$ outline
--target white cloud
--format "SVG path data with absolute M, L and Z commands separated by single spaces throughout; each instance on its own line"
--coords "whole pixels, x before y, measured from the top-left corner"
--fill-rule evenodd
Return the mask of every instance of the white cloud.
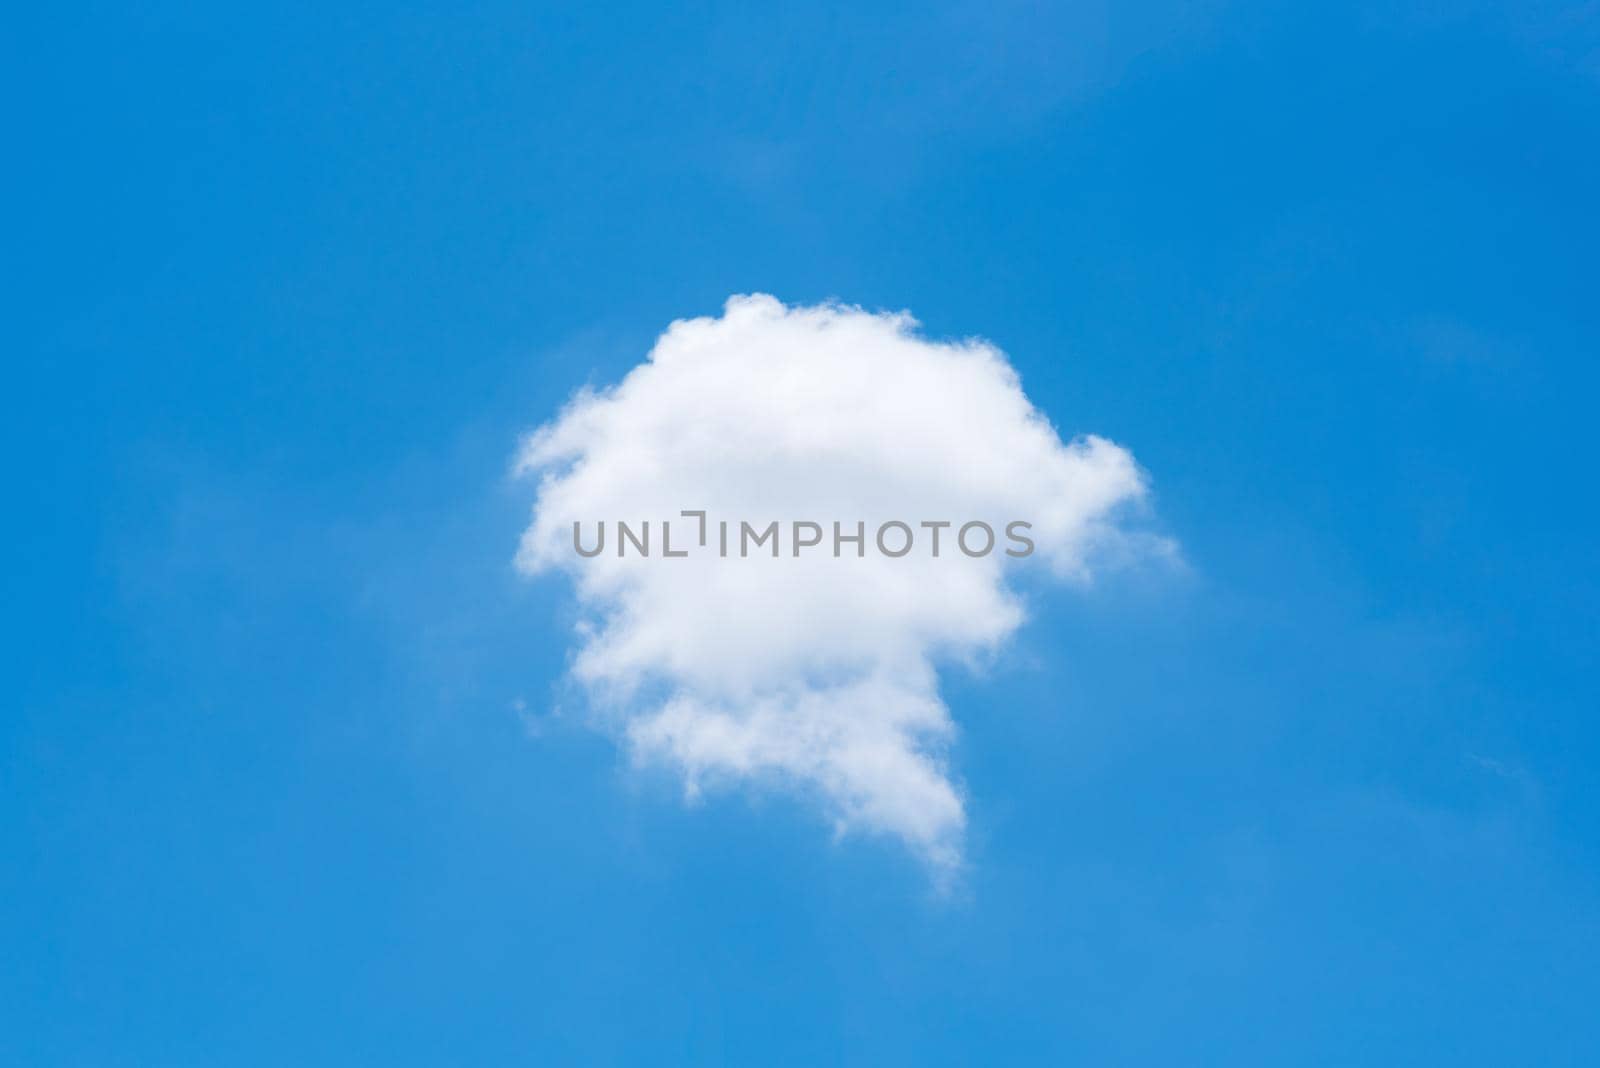
M 1128 546 L 1115 521 L 1146 489 L 1130 453 L 1096 436 L 1065 443 L 1027 399 L 1003 354 L 983 341 L 935 342 L 918 336 L 912 318 L 837 305 L 787 307 L 769 295 L 731 297 L 722 317 L 674 322 L 644 362 L 613 389 L 581 393 L 561 415 L 526 440 L 518 467 L 541 474 L 536 504 L 516 560 L 525 573 L 559 569 L 571 575 L 586 614 L 572 671 L 593 696 L 597 718 L 641 762 L 661 763 L 680 771 L 691 795 L 710 785 L 767 781 L 786 784 L 819 801 L 840 830 L 896 835 L 940 872 L 959 867 L 966 810 L 947 761 L 955 725 L 937 693 L 935 665 L 991 653 L 1021 625 L 1024 614 L 1007 572 L 1027 567 L 1082 582 L 1107 549 Z M 940 557 L 932 557 L 922 520 L 988 521 L 1001 536 L 995 552 L 977 559 L 953 550 L 954 527 L 942 532 Z M 740 522 L 780 521 L 781 555 L 738 558 Z M 913 525 L 917 548 L 902 559 L 885 558 L 872 545 L 873 530 L 890 519 Z M 652 527 L 652 557 L 616 556 L 614 521 Z M 832 555 L 832 522 L 851 532 L 857 520 L 867 523 L 866 557 Z M 1005 525 L 1026 519 L 1038 552 L 1026 561 L 1005 557 Z M 815 520 L 826 532 L 822 546 L 792 556 L 790 522 Z M 581 521 L 588 547 L 600 520 L 608 526 L 606 552 L 587 560 L 574 552 L 572 524 Z M 673 547 L 693 549 L 687 559 L 660 558 L 661 521 L 671 519 Z M 711 522 L 707 549 L 697 547 L 698 521 L 679 517 L 684 509 L 705 509 Z M 717 520 L 733 523 L 734 552 L 717 556 Z

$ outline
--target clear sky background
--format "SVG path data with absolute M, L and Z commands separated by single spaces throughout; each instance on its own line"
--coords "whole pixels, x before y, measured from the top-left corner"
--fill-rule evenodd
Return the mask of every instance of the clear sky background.
M 563 7 L 65 6 L 13 11 L 0 45 L 5 96 L 5 699 L 0 720 L 0 1062 L 23 1065 L 544 1064 L 1596 1064 L 1600 1053 L 1600 751 L 1594 422 L 1599 337 L 1600 19 L 1592 4 L 1366 4 L 1315 15 L 1300 4 L 969 5 Z M 970 822 L 964 888 L 944 897 L 894 841 L 832 837 L 814 809 L 779 793 L 721 793 L 692 808 L 670 777 L 632 771 L 562 679 L 575 607 L 560 578 L 520 579 L 510 566 L 532 493 L 505 477 L 518 439 L 584 384 L 616 381 L 668 323 L 753 291 L 913 311 L 934 337 L 983 334 L 1009 353 L 1031 398 L 1062 428 L 1124 442 L 1151 473 L 1158 525 L 1183 546 L 1188 571 L 1135 568 L 1082 591 L 1030 590 L 1032 621 L 988 674 L 946 673 Z

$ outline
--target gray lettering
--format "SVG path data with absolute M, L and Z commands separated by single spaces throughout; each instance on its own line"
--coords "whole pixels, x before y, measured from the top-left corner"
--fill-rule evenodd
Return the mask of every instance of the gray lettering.
M 575 520 L 573 524 L 573 545 L 579 555 L 588 558 L 596 557 L 603 551 L 605 539 L 605 524 L 603 520 L 598 523 L 598 538 L 595 548 L 591 551 L 587 551 L 581 546 L 579 534 L 580 522 Z
M 642 540 L 635 536 L 633 532 L 624 521 L 619 520 L 617 524 L 618 534 L 618 556 L 623 557 L 625 553 L 626 542 L 632 542 L 638 552 L 645 557 L 649 557 L 649 522 L 645 521 L 641 524 L 642 530 Z
M 897 521 L 890 521 L 879 526 L 876 536 L 876 543 L 879 550 L 883 555 L 893 558 L 903 557 L 911 551 L 914 536 L 912 530 L 907 524 Z M 891 528 L 897 528 L 904 532 L 904 541 L 902 547 L 897 551 L 891 551 L 885 546 L 884 533 Z
M 670 545 L 670 522 L 663 520 L 662 525 L 662 556 L 672 558 L 682 558 L 688 555 L 688 550 L 673 550 Z
M 979 557 L 986 556 L 994 549 L 995 537 L 993 528 L 987 523 L 980 521 L 972 521 L 962 526 L 958 533 L 958 543 L 962 552 L 969 557 Z M 986 535 L 987 541 L 982 551 L 973 551 L 967 546 L 966 539 L 968 531 L 974 528 L 981 528 Z
M 1017 529 L 1031 530 L 1031 523 L 1024 521 L 1013 521 L 1007 525 L 1006 530 L 1007 538 L 1026 547 L 1019 551 L 1008 548 L 1005 553 L 1009 556 L 1018 558 L 1026 557 L 1032 554 L 1035 548 L 1034 543 L 1031 539 L 1023 535 L 1016 533 Z
M 857 522 L 857 532 L 854 536 L 842 535 L 840 523 L 836 520 L 833 524 L 833 555 L 836 559 L 840 554 L 841 545 L 845 542 L 855 542 L 858 558 L 864 556 L 864 522 Z
M 681 517 L 697 517 L 699 521 L 699 546 L 705 547 L 707 543 L 707 513 L 703 510 L 685 510 L 680 512 Z
M 807 521 L 794 521 L 792 525 L 792 539 L 793 547 L 792 552 L 794 557 L 799 557 L 802 547 L 812 547 L 820 544 L 823 537 L 822 527 L 818 523 Z M 801 528 L 807 528 L 814 533 L 814 537 L 803 540 L 801 536 Z
M 778 540 L 778 522 L 773 520 L 760 535 L 754 538 L 755 545 L 759 548 L 770 538 L 771 542 L 771 554 L 774 558 L 778 556 L 779 547 Z M 756 534 L 755 530 L 748 522 L 740 521 L 740 557 L 747 557 L 749 553 L 749 541 L 752 535 Z

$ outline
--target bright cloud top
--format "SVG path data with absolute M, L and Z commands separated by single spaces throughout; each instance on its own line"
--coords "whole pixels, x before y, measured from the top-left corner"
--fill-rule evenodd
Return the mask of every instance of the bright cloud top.
M 946 761 L 955 726 L 937 691 L 935 665 L 993 653 L 1024 621 L 1007 572 L 1027 568 L 1082 582 L 1108 549 L 1127 548 L 1116 519 L 1145 494 L 1144 478 L 1127 450 L 1092 435 L 1065 443 L 1027 399 L 1003 354 L 984 341 L 937 342 L 920 337 L 908 314 L 874 314 L 849 306 L 788 307 L 768 295 L 731 297 L 722 316 L 675 322 L 647 358 L 611 390 L 581 392 L 563 413 L 525 442 L 519 468 L 542 475 L 532 519 L 516 556 L 520 570 L 569 572 L 585 613 L 572 672 L 588 688 L 600 719 L 641 763 L 660 763 L 681 772 L 691 797 L 705 786 L 739 782 L 785 783 L 820 802 L 840 832 L 859 830 L 896 835 L 940 872 L 959 866 L 966 811 Z M 681 559 L 616 555 L 614 524 L 671 521 L 673 544 L 694 546 L 698 530 L 684 509 L 704 509 L 712 521 L 781 522 L 781 554 L 721 557 L 703 549 Z M 1038 551 L 1023 561 L 997 551 L 974 559 L 953 548 L 955 528 L 976 519 L 1000 531 L 1024 519 Z M 916 530 L 920 551 L 892 559 L 870 548 L 875 528 L 894 519 Z M 831 554 L 834 521 L 867 524 L 867 555 Z M 788 541 L 791 521 L 816 521 L 831 537 L 796 558 Z M 590 538 L 603 519 L 613 540 L 593 559 L 574 552 L 573 522 Z M 926 551 L 924 521 L 950 520 L 938 559 Z

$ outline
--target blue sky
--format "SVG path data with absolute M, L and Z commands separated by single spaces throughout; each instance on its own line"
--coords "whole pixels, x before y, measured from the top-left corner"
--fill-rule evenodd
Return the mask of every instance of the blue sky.
M 221 12 L 155 5 L 14 12 L 0 67 L 10 102 L 6 276 L 7 684 L 0 745 L 0 1061 L 27 1065 L 672 1063 L 1589 1064 L 1600 1058 L 1600 805 L 1594 476 L 1600 152 L 1600 23 L 1583 5 L 1363 5 L 1341 12 L 1223 3 L 1029 7 L 1003 5 L 611 8 L 326 6 Z M 1056 425 L 1125 442 L 1150 474 L 1159 526 L 1183 546 L 1187 571 L 1133 568 L 1081 590 L 1029 589 L 1030 624 L 987 671 L 944 673 L 969 821 L 964 887 L 941 897 L 906 850 L 868 835 L 834 841 L 814 810 L 779 792 L 729 792 L 688 807 L 671 778 L 633 770 L 609 739 L 572 723 L 570 590 L 511 569 L 531 492 L 505 478 L 520 434 L 551 417 L 578 386 L 619 379 L 667 324 L 749 291 L 915 312 L 931 336 L 992 338 Z

